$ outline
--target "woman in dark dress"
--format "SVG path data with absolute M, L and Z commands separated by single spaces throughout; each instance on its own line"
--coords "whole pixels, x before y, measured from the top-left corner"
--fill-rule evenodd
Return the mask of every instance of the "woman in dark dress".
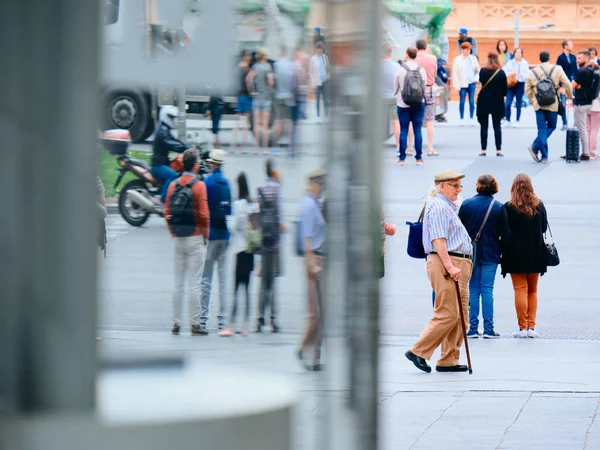
M 502 149 L 501 122 L 505 114 L 505 105 L 504 100 L 508 91 L 506 75 L 499 64 L 498 53 L 494 51 L 490 51 L 488 55 L 488 61 L 486 66 L 481 69 L 479 76 L 480 82 L 482 86 L 477 99 L 477 116 L 480 124 L 481 150 L 480 156 L 486 156 L 487 152 L 489 117 L 491 114 L 495 137 L 496 153 L 498 157 L 503 156 Z
M 515 296 L 515 305 L 519 327 L 519 331 L 512 335 L 517 338 L 535 338 L 540 337 L 535 330 L 538 300 L 537 288 L 539 277 L 547 271 L 547 264 L 545 250 L 544 234 L 547 229 L 547 214 L 543 203 L 535 194 L 530 177 L 526 174 L 521 173 L 515 177 L 511 190 L 511 198 L 505 205 L 507 215 L 509 231 L 509 237 L 502 256 L 502 275 L 511 274 Z

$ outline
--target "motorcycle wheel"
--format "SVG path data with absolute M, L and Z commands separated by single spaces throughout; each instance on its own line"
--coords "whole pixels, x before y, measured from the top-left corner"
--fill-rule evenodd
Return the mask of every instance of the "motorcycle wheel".
M 138 227 L 144 225 L 150 216 L 150 213 L 136 203 L 129 199 L 127 193 L 130 190 L 135 190 L 139 192 L 146 192 L 147 190 L 145 184 L 142 180 L 132 180 L 124 186 L 119 195 L 119 211 L 124 220 L 131 225 Z

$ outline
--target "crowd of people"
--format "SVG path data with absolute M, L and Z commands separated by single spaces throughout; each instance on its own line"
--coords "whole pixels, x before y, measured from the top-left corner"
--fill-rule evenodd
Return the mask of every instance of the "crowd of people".
M 564 51 L 557 57 L 556 64 L 550 63 L 551 55 L 547 50 L 539 53 L 539 64 L 532 68 L 524 56 L 524 48 L 518 47 L 511 52 L 505 40 L 499 40 L 495 50 L 488 51 L 486 60 L 479 59 L 476 40 L 468 35 L 468 30 L 463 28 L 460 32 L 458 42 L 459 54 L 452 63 L 451 86 L 459 95 L 460 126 L 473 126 L 480 123 L 480 156 L 487 156 L 488 136 L 490 116 L 495 139 L 496 156 L 502 157 L 502 127 L 508 126 L 516 128 L 520 126 L 523 105 L 527 101 L 535 111 L 538 133 L 528 150 L 535 162 L 546 164 L 549 158 L 548 139 L 556 129 L 558 115 L 562 118 L 564 132 L 568 127 L 567 111 L 572 107 L 574 113 L 573 124 L 578 136 L 575 140 L 576 147 L 581 149 L 571 156 L 565 151 L 561 158 L 573 161 L 589 161 L 597 158 L 596 148 L 600 126 L 600 69 L 596 47 L 585 48 L 575 55 L 573 41 L 565 40 L 562 45 Z M 382 77 L 384 102 L 397 110 L 390 110 L 396 141 L 398 165 L 405 165 L 406 157 L 413 154 L 413 146 L 417 165 L 424 165 L 422 126 L 427 126 L 428 157 L 440 155 L 434 149 L 435 95 L 434 83 L 439 73 L 439 60 L 431 54 L 431 47 L 423 38 L 406 50 L 405 58 L 397 63 L 391 60 L 391 46 L 385 45 L 383 50 Z M 468 118 L 464 117 L 467 97 L 469 101 Z M 512 102 L 516 102 L 516 118 L 512 113 Z
M 203 182 L 197 175 L 199 155 L 197 149 L 189 148 L 183 154 L 183 173 L 168 185 L 164 210 L 164 216 L 175 243 L 175 278 L 172 299 L 173 323 L 172 334 L 179 335 L 183 321 L 183 307 L 184 288 L 187 279 L 188 310 L 191 336 L 209 335 L 207 326 L 215 266 L 219 280 L 218 293 L 219 300 L 217 322 L 220 337 L 230 337 L 237 333 L 248 336 L 251 312 L 250 287 L 251 274 L 255 269 L 255 258 L 259 257 L 260 296 L 255 331 L 262 332 L 267 325 L 274 334 L 280 331 L 277 315 L 276 279 L 282 274 L 281 236 L 288 231 L 289 225 L 283 221 L 283 213 L 281 205 L 280 176 L 271 159 L 266 162 L 265 181 L 257 190 L 257 195 L 252 198 L 248 177 L 244 171 L 237 175 L 237 196 L 234 202 L 230 184 L 223 171 L 227 158 L 227 152 L 221 149 L 212 150 L 208 159 L 212 172 Z M 324 245 L 327 226 L 322 212 L 322 196 L 326 173 L 319 168 L 307 173 L 307 189 L 301 201 L 301 216 L 295 231 L 298 241 L 298 252 L 305 260 L 309 316 L 307 330 L 296 354 L 307 370 L 321 371 L 320 356 L 322 329 L 319 283 L 325 254 Z M 235 285 L 231 302 L 229 298 L 227 256 L 230 251 L 235 259 Z M 238 308 L 238 294 L 241 289 L 245 295 L 245 308 Z

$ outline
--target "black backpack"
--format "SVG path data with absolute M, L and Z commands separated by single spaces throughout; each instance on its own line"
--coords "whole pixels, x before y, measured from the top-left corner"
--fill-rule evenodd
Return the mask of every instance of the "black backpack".
M 556 66 L 552 68 L 548 75 L 544 68 L 540 66 L 540 68 L 546 76 L 546 79 L 541 79 L 536 70 L 532 70 L 537 80 L 536 87 L 535 96 L 539 106 L 543 107 L 547 107 L 553 105 L 557 100 L 557 94 L 556 89 L 553 82 L 551 78 L 553 72 Z
M 410 106 L 422 104 L 425 94 L 425 86 L 420 71 L 420 67 L 412 71 L 405 63 L 401 63 L 402 67 L 407 71 L 404 81 L 403 89 L 401 94 L 403 102 Z
M 196 223 L 194 215 L 194 199 L 193 186 L 199 180 L 195 179 L 185 185 L 181 185 L 180 179 L 178 179 L 174 190 L 170 198 L 170 220 L 171 230 L 176 237 L 186 237 L 192 235 L 196 228 Z
M 589 67 L 591 68 L 592 72 L 592 81 L 588 94 L 589 95 L 588 100 L 595 100 L 600 94 L 600 70 L 594 70 L 590 65 Z
M 263 190 L 259 188 L 259 195 L 261 200 L 260 213 L 260 222 L 262 234 L 262 244 L 263 248 L 270 249 L 274 248 L 277 244 L 279 239 L 279 205 L 277 196 L 269 197 L 265 196 Z

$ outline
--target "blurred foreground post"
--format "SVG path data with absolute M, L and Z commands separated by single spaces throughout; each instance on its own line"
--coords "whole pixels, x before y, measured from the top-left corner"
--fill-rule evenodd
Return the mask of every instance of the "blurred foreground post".
M 349 392 L 344 398 L 330 396 L 324 422 L 321 449 L 342 448 L 352 450 L 375 450 L 377 446 L 378 416 L 378 330 L 379 312 L 378 267 L 381 248 L 380 207 L 381 121 L 380 88 L 381 25 L 381 3 L 368 0 L 340 1 L 328 0 L 325 12 L 327 27 L 330 33 L 326 38 L 333 68 L 329 88 L 331 111 L 327 200 L 329 233 L 328 242 L 326 313 L 326 341 L 328 368 L 326 375 L 329 390 Z

